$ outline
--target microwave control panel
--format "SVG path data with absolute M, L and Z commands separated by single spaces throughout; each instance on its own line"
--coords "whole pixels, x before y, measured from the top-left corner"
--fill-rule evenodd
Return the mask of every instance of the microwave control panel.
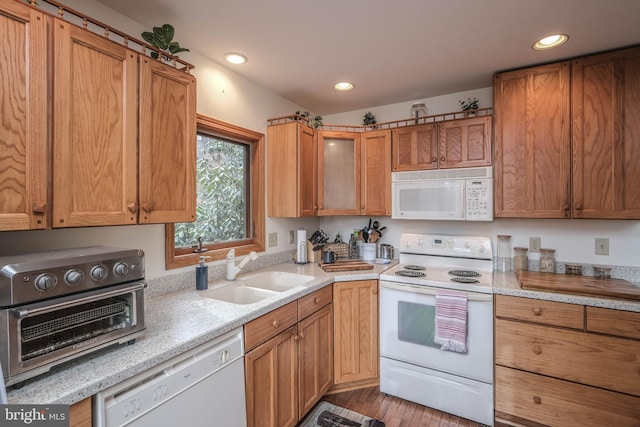
M 467 179 L 465 185 L 465 203 L 465 216 L 467 221 L 493 221 L 493 183 L 491 179 Z

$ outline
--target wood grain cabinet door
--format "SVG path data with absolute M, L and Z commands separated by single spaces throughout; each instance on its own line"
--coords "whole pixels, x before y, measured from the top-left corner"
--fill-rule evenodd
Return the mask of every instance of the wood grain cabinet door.
M 640 217 L 640 48 L 633 48 L 600 55 L 577 59 L 572 62 L 572 108 L 573 130 L 572 137 L 573 159 L 573 190 L 574 196 L 573 217 L 578 218 L 603 218 L 636 219 Z
M 437 150 L 437 127 L 433 124 L 426 124 L 394 129 L 392 131 L 392 167 L 393 171 L 403 171 L 420 170 L 437 169 L 438 165 Z
M 474 167 L 489 166 L 492 162 L 492 120 L 491 116 L 481 116 L 444 122 L 438 124 L 438 134 L 439 156 L 438 167 L 441 169 L 451 168 Z
M 154 59 L 143 57 L 140 63 L 140 96 L 139 175 L 140 223 L 160 223 L 191 222 L 195 220 L 196 194 L 195 162 L 196 156 L 196 82 L 194 77 L 184 72 L 168 67 Z
M 361 215 L 366 215 L 387 216 L 391 215 L 391 130 L 370 131 L 361 134 Z
M 53 160 L 53 227 L 66 227 L 135 224 L 137 220 L 137 134 L 138 54 L 93 33 L 55 18 L 53 22 L 54 30 Z
M 21 230 L 46 228 L 48 216 L 47 193 L 48 162 L 47 157 L 47 17 L 33 8 L 17 2 L 1 2 L 0 7 L 0 100 L 2 112 L 0 123 L 0 230 Z
M 318 215 L 360 215 L 360 193 L 361 189 L 360 176 L 360 133 L 352 132 L 322 130 L 317 133 L 318 137 Z
M 494 217 L 546 218 L 569 218 L 571 214 L 570 183 L 570 144 L 569 103 L 570 87 L 568 62 L 564 62 L 497 74 L 494 79 Z

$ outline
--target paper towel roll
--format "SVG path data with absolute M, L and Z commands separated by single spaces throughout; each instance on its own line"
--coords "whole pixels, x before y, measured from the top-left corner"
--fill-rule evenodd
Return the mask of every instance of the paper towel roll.
M 306 231 L 304 228 L 300 228 L 297 232 L 296 246 L 297 250 L 296 255 L 296 263 L 303 264 L 307 263 L 307 247 L 306 243 L 307 239 Z

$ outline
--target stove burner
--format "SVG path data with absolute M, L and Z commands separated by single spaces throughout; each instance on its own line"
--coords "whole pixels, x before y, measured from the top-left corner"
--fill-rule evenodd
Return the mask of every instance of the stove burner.
M 453 270 L 448 272 L 448 274 L 460 277 L 479 277 L 482 275 L 481 274 L 475 271 L 471 270 Z
M 472 284 L 476 284 L 480 283 L 479 280 L 473 278 L 465 277 L 454 277 L 449 280 L 459 283 Z
M 410 265 L 405 265 L 404 268 L 408 270 L 424 270 L 427 269 L 423 266 L 418 265 L 414 265 L 408 264 Z
M 424 273 L 419 271 L 409 270 L 400 270 L 395 272 L 395 274 L 401 276 L 419 278 L 424 277 L 427 275 Z

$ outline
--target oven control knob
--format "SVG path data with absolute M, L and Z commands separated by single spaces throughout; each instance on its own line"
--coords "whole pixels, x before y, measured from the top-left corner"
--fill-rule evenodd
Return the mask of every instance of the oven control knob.
M 55 275 L 48 273 L 44 273 L 37 276 L 34 282 L 35 288 L 40 291 L 45 291 L 51 289 L 55 287 L 57 283 L 57 279 Z
M 65 274 L 64 279 L 67 285 L 72 286 L 76 286 L 83 282 L 84 280 L 84 272 L 80 270 L 75 269 L 71 269 Z
M 90 273 L 93 280 L 98 281 L 104 280 L 107 276 L 108 272 L 107 268 L 103 265 L 97 265 L 92 268 Z
M 117 276 L 125 276 L 128 272 L 128 267 L 126 263 L 122 262 L 117 262 L 113 268 L 114 272 Z

